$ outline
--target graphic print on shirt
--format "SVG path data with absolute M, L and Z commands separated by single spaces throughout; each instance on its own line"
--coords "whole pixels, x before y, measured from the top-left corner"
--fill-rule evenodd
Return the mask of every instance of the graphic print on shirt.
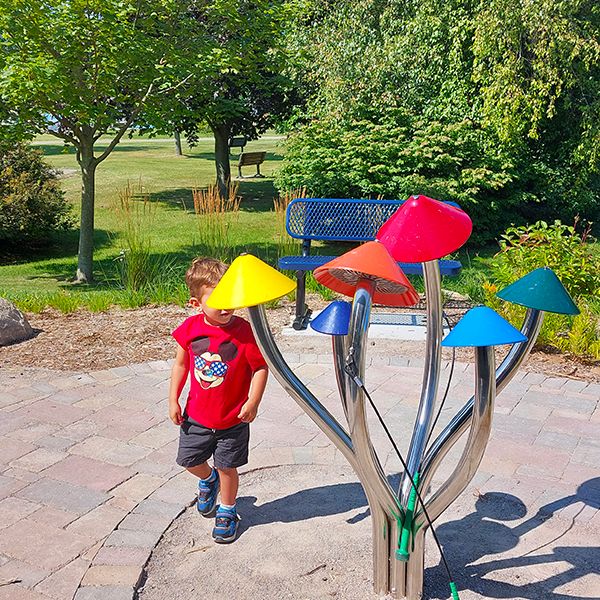
M 203 336 L 195 339 L 191 343 L 191 349 L 194 355 L 194 376 L 203 389 L 208 389 L 221 385 L 227 373 L 228 367 L 227 361 L 231 361 L 236 357 L 238 350 L 234 343 L 231 341 L 220 342 L 216 353 L 211 353 L 209 348 L 210 344 L 210 337 Z

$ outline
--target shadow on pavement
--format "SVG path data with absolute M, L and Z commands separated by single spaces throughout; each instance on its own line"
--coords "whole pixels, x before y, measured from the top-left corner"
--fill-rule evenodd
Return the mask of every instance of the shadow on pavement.
M 551 502 L 539 508 L 535 515 L 513 528 L 502 522 L 520 519 L 526 516 L 527 511 L 523 502 L 517 497 L 506 493 L 492 492 L 484 494 L 476 502 L 475 511 L 460 519 L 439 525 L 436 529 L 448 561 L 454 565 L 454 575 L 458 588 L 471 590 L 487 598 L 521 598 L 531 600 L 573 600 L 581 596 L 553 591 L 584 576 L 598 573 L 600 569 L 600 555 L 596 544 L 592 539 L 587 547 L 576 546 L 570 547 L 553 545 L 572 529 L 574 520 L 555 538 L 519 556 L 489 560 L 473 564 L 484 557 L 506 552 L 516 547 L 522 536 L 541 526 L 560 510 L 575 504 L 580 504 L 580 512 L 587 506 L 600 509 L 600 478 L 595 478 L 582 483 L 574 494 Z M 510 573 L 513 569 L 563 562 L 562 570 L 538 581 L 519 584 L 519 574 Z M 447 576 L 441 564 L 426 570 L 425 580 L 429 598 L 446 598 Z M 505 571 L 514 581 L 501 581 L 487 577 L 491 572 Z

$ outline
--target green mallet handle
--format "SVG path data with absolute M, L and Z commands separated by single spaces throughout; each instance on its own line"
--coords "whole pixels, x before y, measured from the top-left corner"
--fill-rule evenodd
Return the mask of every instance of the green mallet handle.
M 460 600 L 456 586 L 457 585 L 453 582 L 450 582 L 450 588 L 453 600 Z
M 415 506 L 416 505 L 417 491 L 416 487 L 418 484 L 419 475 L 417 471 L 414 475 L 413 482 L 409 496 L 406 512 L 402 527 L 399 546 L 395 553 L 398 560 L 405 562 L 409 560 L 409 549 L 408 549 L 410 537 L 412 530 L 412 523 Z

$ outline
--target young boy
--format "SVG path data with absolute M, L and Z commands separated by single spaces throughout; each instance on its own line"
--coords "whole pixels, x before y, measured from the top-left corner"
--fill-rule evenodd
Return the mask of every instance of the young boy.
M 231 310 L 220 310 L 207 307 L 206 301 L 227 269 L 226 264 L 211 258 L 196 258 L 186 273 L 186 282 L 191 296 L 189 304 L 198 310 L 198 314 L 188 318 L 172 334 L 179 345 L 171 375 L 169 398 L 169 412 L 171 420 L 181 427 L 177 463 L 199 478 L 197 507 L 202 516 L 211 517 L 216 513 L 215 526 L 212 533 L 214 540 L 220 544 L 235 541 L 239 519 L 235 505 L 239 482 L 237 468 L 248 462 L 249 424 L 255 419 L 268 377 L 267 366 L 255 342 L 250 325 Z M 190 389 L 183 415 L 179 403 L 179 397 L 187 379 L 190 372 Z M 221 502 L 217 509 L 216 501 L 220 488 Z M 214 469 L 206 462 L 212 455 Z

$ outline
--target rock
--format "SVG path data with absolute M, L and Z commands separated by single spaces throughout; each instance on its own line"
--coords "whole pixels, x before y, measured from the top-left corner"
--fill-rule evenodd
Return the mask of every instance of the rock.
M 10 344 L 28 339 L 33 337 L 34 333 L 25 316 L 10 302 L 4 298 L 0 298 L 0 346 L 4 346 Z

